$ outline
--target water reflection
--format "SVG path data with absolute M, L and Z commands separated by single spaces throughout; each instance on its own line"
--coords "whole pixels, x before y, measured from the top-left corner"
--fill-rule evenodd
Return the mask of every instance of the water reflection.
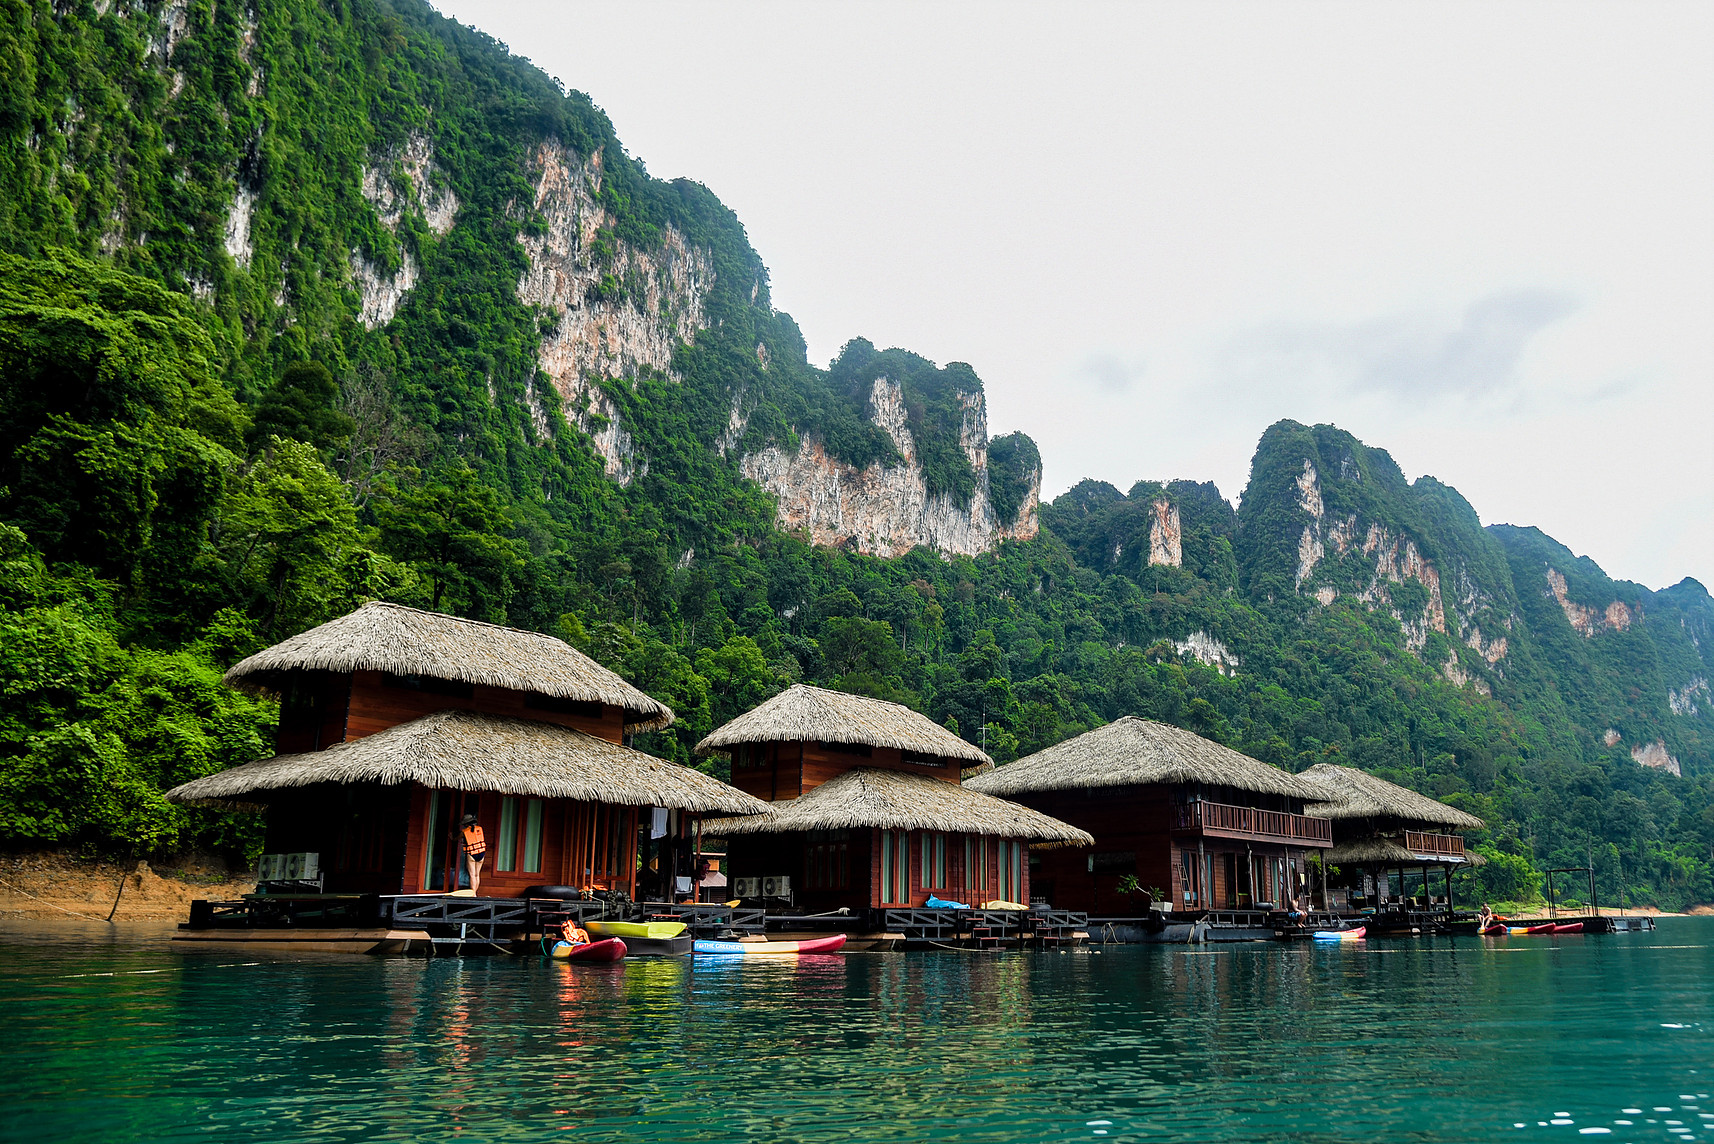
M 818 1139 L 1008 1141 L 1012 1140 L 1495 1139 L 1526 1130 L 1569 1136 L 1609 1127 L 1702 1140 L 1713 1117 L 1689 1097 L 1709 1088 L 1710 919 L 1671 920 L 1657 935 L 1543 940 L 1430 939 L 1316 947 L 1114 948 L 1069 953 L 808 956 L 794 959 L 640 959 L 591 967 L 529 957 L 420 960 L 171 952 L 154 931 L 1 926 L 0 993 L 30 1064 L 0 1078 L 13 1117 L 0 1130 L 58 1139 L 205 1138 L 211 1134 L 298 1140 L 625 1138 L 670 1141 Z

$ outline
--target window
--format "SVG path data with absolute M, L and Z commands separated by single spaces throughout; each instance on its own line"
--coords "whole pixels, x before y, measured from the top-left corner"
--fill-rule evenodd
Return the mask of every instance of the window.
M 986 892 L 989 886 L 989 846 L 987 837 L 973 837 L 967 836 L 965 840 L 964 889 Z
M 922 859 L 917 874 L 924 890 L 944 890 L 946 886 L 946 835 L 924 830 L 917 838 L 917 851 Z
M 806 850 L 805 865 L 805 888 L 809 890 L 843 890 L 849 888 L 849 844 L 843 831 L 811 834 Z
M 448 850 L 447 795 L 438 789 L 429 792 L 426 832 L 426 855 L 422 889 L 427 890 L 445 890 L 445 876 L 448 863 Z
M 944 768 L 948 765 L 945 758 L 908 751 L 901 751 L 901 758 L 904 763 L 931 768 Z
M 920 837 L 920 880 L 922 889 L 940 889 L 946 887 L 946 836 L 937 832 L 921 832 Z
M 864 757 L 872 757 L 873 751 L 871 744 L 857 743 L 845 743 L 822 741 L 819 745 L 823 751 L 830 753 L 853 755 Z
M 998 895 L 1003 901 L 1020 901 L 1019 896 L 1022 892 L 1022 847 L 1021 843 L 1001 840 L 997 845 L 999 861 Z
M 516 869 L 519 801 L 516 797 L 506 796 L 501 801 L 499 834 L 494 870 L 498 872 L 511 872 Z
M 527 802 L 525 817 L 523 871 L 534 873 L 540 872 L 542 865 L 542 830 L 544 810 L 544 802 L 540 799 L 531 799 Z
M 909 836 L 905 831 L 883 830 L 881 834 L 881 899 L 884 904 L 909 904 Z

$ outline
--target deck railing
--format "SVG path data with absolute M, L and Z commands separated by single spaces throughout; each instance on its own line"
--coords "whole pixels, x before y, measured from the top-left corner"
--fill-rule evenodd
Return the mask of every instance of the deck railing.
M 1198 800 L 1176 807 L 1175 828 L 1179 830 L 1202 830 L 1244 835 L 1262 838 L 1325 844 L 1331 842 L 1331 820 L 1309 816 Z
M 1465 841 L 1462 836 L 1419 832 L 1405 831 L 1405 848 L 1416 854 L 1430 854 L 1462 857 L 1465 852 Z

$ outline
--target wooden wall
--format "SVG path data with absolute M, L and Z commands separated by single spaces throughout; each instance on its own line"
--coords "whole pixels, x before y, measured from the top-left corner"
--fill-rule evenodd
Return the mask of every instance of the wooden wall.
M 381 672 L 358 672 L 353 675 L 344 738 L 357 739 L 434 712 L 448 709 L 469 710 L 572 727 L 615 743 L 623 742 L 624 709 L 609 705 L 602 708 L 600 716 L 556 712 L 528 706 L 526 692 L 473 684 L 468 698 L 434 691 L 410 689 L 386 684 Z
M 959 784 L 962 764 L 957 760 L 946 760 L 943 767 L 905 761 L 899 749 L 875 747 L 868 756 L 834 750 L 814 741 L 808 742 L 753 744 L 748 747 L 748 759 L 735 753 L 731 782 L 740 789 L 766 801 L 793 799 L 853 768 L 861 767 L 894 770 L 923 775 Z
M 788 834 L 734 835 L 728 839 L 727 864 L 729 883 L 735 878 L 786 875 L 792 878 L 798 909 L 811 913 L 840 908 L 924 907 L 931 895 L 977 904 L 999 897 L 999 839 L 988 838 L 986 889 L 978 891 L 964 869 L 965 834 L 945 832 L 947 886 L 922 887 L 923 832 L 907 831 L 909 903 L 882 902 L 880 830 L 856 829 L 847 831 Z M 849 882 L 844 890 L 808 890 L 808 847 L 842 833 L 849 848 Z M 1026 846 L 1019 862 L 1020 900 L 1028 905 L 1031 888 L 1030 854 Z
M 272 802 L 266 826 L 264 850 L 268 853 L 318 853 L 327 892 L 358 893 L 398 893 L 409 851 L 409 793 L 403 787 L 320 785 L 280 792 Z
M 307 672 L 295 673 L 287 695 L 283 697 L 281 715 L 276 736 L 276 754 L 286 754 L 316 751 L 343 741 L 345 737 L 352 678 L 349 673 Z
M 1146 786 L 1030 793 L 1014 800 L 1088 831 L 1097 841 L 1092 849 L 1062 849 L 1037 852 L 1036 891 L 1058 908 L 1085 911 L 1097 916 L 1134 916 L 1143 910 L 1142 899 L 1120 894 L 1117 887 L 1126 875 L 1134 876 L 1142 888 L 1157 887 L 1169 893 L 1176 909 L 1186 909 L 1184 891 L 1195 888 L 1183 878 L 1182 852 L 1199 854 L 1195 835 L 1173 835 L 1173 794 L 1167 786 Z M 1196 908 L 1238 908 L 1240 892 L 1248 896 L 1250 861 L 1286 855 L 1289 849 L 1283 844 L 1204 838 L 1200 854 L 1213 857 L 1213 886 Z M 1293 867 L 1301 872 L 1303 847 L 1289 848 Z M 1258 873 L 1258 891 L 1266 892 Z
M 459 821 L 465 813 L 477 813 L 488 847 L 481 883 L 482 897 L 521 897 L 528 888 L 541 885 L 566 885 L 589 889 L 634 891 L 639 809 L 556 799 L 543 800 L 541 869 L 533 871 L 523 869 L 526 798 L 518 795 L 517 870 L 499 872 L 502 794 L 442 791 L 444 821 L 456 839 Z M 428 884 L 425 870 L 431 850 L 429 830 L 432 791 L 414 785 L 410 802 L 401 885 L 387 892 L 424 893 Z M 609 836 L 617 836 L 620 857 L 612 869 L 590 854 L 591 846 L 603 844 Z M 456 888 L 456 878 L 443 888 Z

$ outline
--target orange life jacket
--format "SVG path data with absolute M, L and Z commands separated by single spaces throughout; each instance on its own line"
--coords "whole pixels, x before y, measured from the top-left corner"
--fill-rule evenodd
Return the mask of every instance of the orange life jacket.
M 464 854 L 472 855 L 485 853 L 486 845 L 484 833 L 480 825 L 473 825 L 462 829 L 463 843 L 462 843 Z

